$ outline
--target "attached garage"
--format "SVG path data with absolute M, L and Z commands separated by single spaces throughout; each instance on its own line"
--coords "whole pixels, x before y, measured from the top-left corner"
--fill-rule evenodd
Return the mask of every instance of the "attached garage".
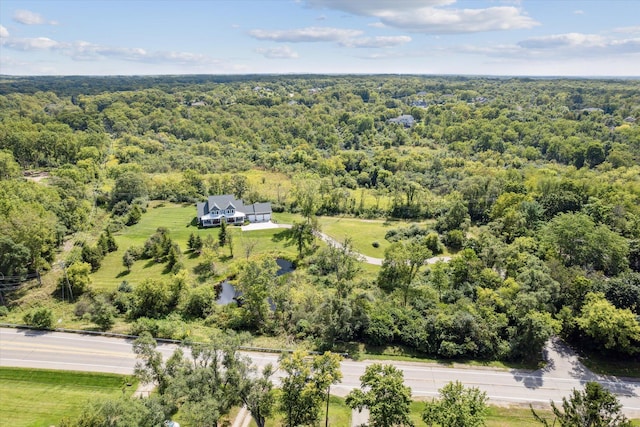
M 247 213 L 247 217 L 250 222 L 266 222 L 271 220 L 271 216 L 272 212 L 270 203 L 256 203 L 250 206 L 245 206 L 245 208 L 249 208 Z

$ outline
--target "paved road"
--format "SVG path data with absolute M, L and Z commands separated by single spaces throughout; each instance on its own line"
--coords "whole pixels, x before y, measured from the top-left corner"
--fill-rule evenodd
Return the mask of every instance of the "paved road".
M 534 372 L 513 370 L 502 370 L 462 367 L 451 368 L 435 364 L 403 362 L 390 362 L 404 371 L 405 383 L 412 388 L 414 397 L 431 397 L 437 395 L 437 390 L 450 381 L 459 380 L 467 386 L 475 386 L 487 392 L 491 401 L 498 403 L 530 403 L 547 404 L 550 398 L 559 402 L 563 396 L 568 396 L 573 388 L 581 388 L 585 381 L 598 380 L 618 396 L 624 407 L 624 411 L 631 417 L 640 418 L 640 382 L 613 377 L 601 377 L 590 372 L 580 363 L 570 349 L 559 341 L 551 341 L 546 351 L 548 363 L 546 368 Z M 131 374 L 135 363 L 135 357 L 131 349 L 131 340 L 54 332 L 43 332 L 0 328 L 0 366 L 12 366 Z M 359 379 L 366 367 L 373 362 L 344 360 L 342 364 L 343 379 L 341 383 L 330 387 L 333 394 L 344 396 L 352 389 L 359 386 Z M 259 366 L 277 362 L 277 355 L 262 353 L 250 353 L 254 363 Z M 158 348 L 166 357 L 174 351 L 175 345 L 162 344 Z

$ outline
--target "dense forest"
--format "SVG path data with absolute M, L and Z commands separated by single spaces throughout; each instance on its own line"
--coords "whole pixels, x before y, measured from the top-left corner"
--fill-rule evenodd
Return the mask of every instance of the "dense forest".
M 0 77 L 0 270 L 3 289 L 15 288 L 36 273 L 57 278 L 48 298 L 105 330 L 115 326 L 183 339 L 175 324 L 249 331 L 256 336 L 284 337 L 320 349 L 346 349 L 350 343 L 397 346 L 434 357 L 497 360 L 537 360 L 548 337 L 558 334 L 578 348 L 637 363 L 640 352 L 640 82 L 633 80 L 470 78 L 381 75 L 348 76 Z M 232 194 L 251 203 L 270 201 L 275 212 L 297 215 L 292 229 L 282 235 L 295 245 L 295 272 L 278 277 L 275 259 L 257 251 L 234 254 L 223 230 L 202 239 L 195 226 L 186 248 L 171 240 L 172 230 L 161 227 L 140 246 L 122 247 L 122 233 L 140 221 L 153 201 L 194 205 L 210 194 Z M 335 248 L 313 240 L 320 216 L 345 216 L 393 223 L 385 237 L 388 244 L 381 267 L 364 267 L 354 254 L 349 238 Z M 94 281 L 104 258 L 116 250 L 126 269 L 143 259 L 167 264 L 164 273 L 106 290 Z M 34 303 L 35 288 L 4 293 L 2 316 L 23 312 L 26 322 L 47 325 L 53 319 L 46 302 Z M 243 293 L 242 304 L 216 308 L 217 283 L 229 277 Z M 272 191 L 262 191 L 247 178 L 257 171 L 283 181 Z M 426 265 L 426 260 L 442 253 L 451 259 Z M 198 260 L 208 259 L 191 268 L 186 254 Z M 64 274 L 55 268 L 64 260 Z

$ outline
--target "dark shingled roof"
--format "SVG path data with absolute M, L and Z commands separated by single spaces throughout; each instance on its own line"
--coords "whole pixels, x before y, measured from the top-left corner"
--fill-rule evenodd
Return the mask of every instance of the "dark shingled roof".
M 216 207 L 221 210 L 226 209 L 230 204 L 238 211 L 248 214 L 261 214 L 272 213 L 272 210 L 270 202 L 262 203 L 257 203 L 250 205 L 245 205 L 242 201 L 238 200 L 232 195 L 216 195 L 212 196 L 209 196 L 206 202 L 197 203 L 197 215 L 198 219 L 207 214 L 212 208 Z

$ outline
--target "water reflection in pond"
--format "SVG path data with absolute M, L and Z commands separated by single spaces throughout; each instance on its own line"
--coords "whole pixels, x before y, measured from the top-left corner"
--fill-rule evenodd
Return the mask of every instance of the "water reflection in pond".
M 236 298 L 240 297 L 242 293 L 236 290 L 234 286 L 229 281 L 225 281 L 220 284 L 220 292 L 216 301 L 217 304 L 221 305 L 225 305 L 233 302 L 237 302 Z M 280 276 L 284 274 L 292 272 L 294 270 L 294 266 L 292 262 L 288 260 L 277 257 L 276 262 L 279 268 L 275 276 Z M 275 310 L 275 304 L 269 296 L 268 301 L 272 310 Z

